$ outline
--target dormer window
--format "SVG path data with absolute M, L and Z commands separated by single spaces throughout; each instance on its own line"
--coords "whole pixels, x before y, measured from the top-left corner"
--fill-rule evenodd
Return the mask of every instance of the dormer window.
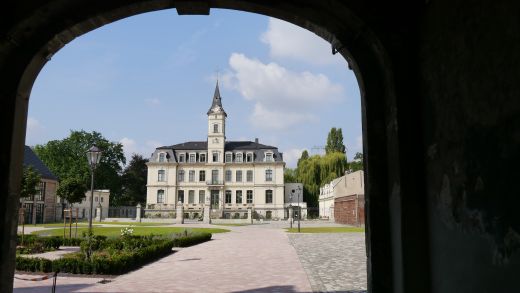
M 166 153 L 162 152 L 163 153 L 159 153 L 158 162 L 165 162 L 166 160 Z
M 265 161 L 268 162 L 272 162 L 273 160 L 273 154 L 272 152 L 269 152 L 265 153 Z
M 180 163 L 184 163 L 185 161 L 185 154 L 183 153 L 181 154 L 179 154 L 179 161 Z
M 246 156 L 246 162 L 253 162 L 253 153 L 247 153 Z
M 195 153 L 191 153 L 190 155 L 189 153 L 189 163 L 195 163 L 196 161 L 196 155 Z
M 199 153 L 199 161 L 202 162 L 206 162 L 206 155 L 205 153 L 201 153 L 200 155 Z
M 241 163 L 243 160 L 243 154 L 241 153 L 237 153 L 236 156 L 236 162 L 237 162 Z
M 228 163 L 232 162 L 232 153 L 226 153 L 225 156 L 225 162 Z
M 213 162 L 218 162 L 219 160 L 219 153 L 217 152 L 213 152 L 212 155 Z
M 219 125 L 217 124 L 213 124 L 213 133 L 218 133 L 219 131 Z

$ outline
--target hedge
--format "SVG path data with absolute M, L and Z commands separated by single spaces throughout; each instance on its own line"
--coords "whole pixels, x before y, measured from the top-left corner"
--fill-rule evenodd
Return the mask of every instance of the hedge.
M 176 247 L 187 247 L 201 243 L 211 240 L 213 234 L 209 233 L 195 233 L 193 234 L 185 235 L 177 237 L 173 239 L 173 246 Z
M 36 235 L 24 235 L 24 239 L 23 244 L 25 246 L 32 246 L 38 243 L 42 245 L 46 249 L 59 249 L 60 246 L 79 246 L 83 238 L 64 238 L 60 236 L 55 236 L 43 237 Z M 21 235 L 17 235 L 17 245 L 21 245 Z
M 172 239 L 143 236 L 131 237 L 124 240 L 118 239 L 102 239 L 101 247 L 108 250 L 101 250 L 93 256 L 91 261 L 86 260 L 83 253 L 74 253 L 53 261 L 40 258 L 28 258 L 20 256 L 16 256 L 16 270 L 36 272 L 34 271 L 47 272 L 55 271 L 77 274 L 99 274 L 114 275 L 123 274 L 172 253 L 172 247 L 187 247 L 210 240 L 212 236 L 210 233 L 196 233 L 198 234 L 184 235 Z M 126 243 L 130 246 L 127 250 L 121 248 L 124 247 L 116 243 Z M 140 247 L 135 246 L 136 243 L 141 243 Z M 111 256 L 108 251 L 112 252 Z

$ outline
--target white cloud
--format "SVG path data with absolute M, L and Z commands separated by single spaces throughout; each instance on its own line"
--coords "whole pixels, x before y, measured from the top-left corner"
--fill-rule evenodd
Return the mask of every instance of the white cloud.
M 305 149 L 301 149 L 293 148 L 294 149 L 285 150 L 283 153 L 283 158 L 286 163 L 286 166 L 289 168 L 295 168 L 297 164 L 298 159 L 300 158 L 302 153 Z
M 161 102 L 158 98 L 148 98 L 144 100 L 147 105 L 154 106 L 158 106 L 162 103 Z
M 247 100 L 254 102 L 255 106 L 253 114 L 251 118 L 253 125 L 268 129 L 285 129 L 300 123 L 317 121 L 317 117 L 313 114 L 317 107 L 329 105 L 344 98 L 344 91 L 341 85 L 332 83 L 324 74 L 314 74 L 307 71 L 297 72 L 289 70 L 273 62 L 265 64 L 258 60 L 249 58 L 242 54 L 233 53 L 228 61 L 232 71 L 226 72 L 221 78 L 223 86 L 237 91 Z
M 261 35 L 260 40 L 270 47 L 270 56 L 276 59 L 288 58 L 316 65 L 341 64 L 345 64 L 345 61 L 340 54 L 332 55 L 331 47 L 330 43 L 313 33 L 307 30 L 284 21 L 270 17 L 267 31 Z
M 127 162 L 131 159 L 132 154 L 137 153 L 139 153 L 135 140 L 125 137 L 119 141 L 123 146 L 123 151 L 124 151 Z
M 27 121 L 26 132 L 26 144 L 31 145 L 39 143 L 42 143 L 43 135 L 44 137 L 45 128 L 38 120 L 32 117 L 28 117 Z

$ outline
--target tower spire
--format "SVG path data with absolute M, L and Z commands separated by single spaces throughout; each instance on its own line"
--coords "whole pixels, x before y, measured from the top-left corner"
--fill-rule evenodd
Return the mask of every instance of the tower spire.
M 218 78 L 217 80 L 215 90 L 211 106 L 207 113 L 209 116 L 210 114 L 223 113 L 227 118 L 227 115 L 224 110 L 222 105 L 220 93 L 219 89 Z

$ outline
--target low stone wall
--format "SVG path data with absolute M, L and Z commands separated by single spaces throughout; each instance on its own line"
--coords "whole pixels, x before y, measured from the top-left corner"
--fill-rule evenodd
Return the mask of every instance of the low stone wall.
M 357 194 L 335 198 L 334 209 L 334 219 L 336 223 L 338 223 L 356 226 L 364 226 L 365 222 L 364 221 L 364 195 L 355 195 Z

